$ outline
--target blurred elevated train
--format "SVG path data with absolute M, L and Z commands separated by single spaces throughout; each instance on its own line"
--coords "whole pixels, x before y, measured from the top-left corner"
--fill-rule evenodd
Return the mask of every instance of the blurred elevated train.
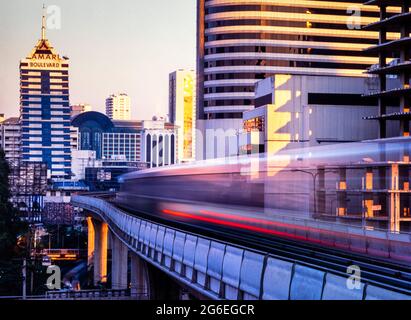
M 146 214 L 196 227 L 220 228 L 227 234 L 236 232 L 269 238 L 277 237 L 375 256 L 380 258 L 397 260 L 411 265 L 410 205 L 411 155 L 411 138 L 397 138 L 374 141 L 369 141 L 282 151 L 275 155 L 261 154 L 197 162 L 192 164 L 153 169 L 130 173 L 120 177 L 121 187 L 114 202 L 133 213 Z

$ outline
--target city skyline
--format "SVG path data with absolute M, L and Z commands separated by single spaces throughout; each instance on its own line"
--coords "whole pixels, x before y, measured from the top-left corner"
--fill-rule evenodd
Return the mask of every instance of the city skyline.
M 267 314 L 253 300 L 411 300 L 411 0 L 186 0 L 62 1 L 47 3 L 4 0 L 0 20 L 2 59 L 0 112 L 0 301 L 102 301 L 117 300 L 138 301 L 139 315 L 149 308 L 148 318 L 179 318 L 253 316 Z
M 189 0 L 180 0 L 173 4 L 162 0 L 157 3 L 125 1 L 123 5 L 115 7 L 94 0 L 86 3 L 56 1 L 52 4 L 44 4 L 56 6 L 61 10 L 61 28 L 57 30 L 47 29 L 47 36 L 62 55 L 68 56 L 71 62 L 70 79 L 70 104 L 89 103 L 95 111 L 104 112 L 106 97 L 113 92 L 126 92 L 132 99 L 132 114 L 134 119 L 150 119 L 154 115 L 165 116 L 168 112 L 168 74 L 174 70 L 183 68 L 192 69 L 195 64 L 195 3 Z M 0 84 L 3 90 L 0 96 L 0 113 L 5 113 L 7 117 L 19 116 L 19 92 L 18 88 L 19 78 L 17 67 L 20 60 L 28 55 L 32 47 L 40 38 L 42 5 L 42 1 L 34 1 L 27 4 L 21 0 L 4 4 L 5 10 L 0 13 L 0 37 L 3 41 L 2 50 L 3 70 L 0 74 Z M 105 40 L 116 37 L 115 45 Z M 165 45 L 170 55 L 163 55 Z M 152 25 L 152 21 L 162 21 L 162 23 Z M 111 18 L 115 23 L 107 23 Z M 147 63 L 148 59 L 156 63 Z

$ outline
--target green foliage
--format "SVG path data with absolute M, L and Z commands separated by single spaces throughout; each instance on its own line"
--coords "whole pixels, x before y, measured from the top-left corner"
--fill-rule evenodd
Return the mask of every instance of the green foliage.
M 19 236 L 22 236 L 27 230 L 27 226 L 20 221 L 17 210 L 12 205 L 9 200 L 10 196 L 9 185 L 9 179 L 10 169 L 5 157 L 4 151 L 0 149 L 0 260 L 6 260 L 16 256 L 22 254 L 21 249 L 18 244 Z
M 0 149 L 0 202 L 1 204 L 5 204 L 9 200 L 10 196 L 9 189 L 9 182 L 8 178 L 10 173 L 10 169 L 8 164 L 5 158 L 5 155 L 4 150 Z
M 17 260 L 0 260 L 0 296 L 12 296 L 21 295 L 21 287 L 23 279 L 22 278 L 22 263 L 21 259 Z
M 22 261 L 22 256 L 26 254 L 25 243 L 26 239 L 27 225 L 20 220 L 18 216 L 18 212 L 9 201 L 10 197 L 9 180 L 10 168 L 5 158 L 4 151 L 0 149 L 0 295 L 16 295 L 20 294 L 20 289 L 22 281 L 21 267 Z

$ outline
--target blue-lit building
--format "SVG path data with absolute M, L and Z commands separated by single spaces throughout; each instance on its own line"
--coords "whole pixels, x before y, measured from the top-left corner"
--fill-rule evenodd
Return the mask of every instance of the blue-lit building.
M 96 159 L 107 161 L 112 160 L 142 163 L 146 163 L 148 167 L 152 167 L 170 165 L 177 163 L 176 152 L 177 148 L 176 133 L 177 129 L 174 125 L 158 119 L 140 121 L 122 120 L 112 120 L 102 113 L 92 111 L 80 114 L 72 119 L 72 126 L 78 129 L 78 149 L 96 151 Z
M 71 174 L 70 123 L 69 84 L 69 65 L 68 58 L 59 55 L 46 38 L 45 29 L 45 17 L 43 14 L 41 38 L 28 56 L 20 62 L 20 112 L 22 157 L 22 161 L 46 163 L 51 179 L 65 179 L 70 178 Z

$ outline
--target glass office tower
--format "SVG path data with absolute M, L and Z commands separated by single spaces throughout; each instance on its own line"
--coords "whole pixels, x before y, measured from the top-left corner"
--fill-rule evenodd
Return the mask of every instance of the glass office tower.
M 243 112 L 254 108 L 254 86 L 257 81 L 278 74 L 322 75 L 337 76 L 364 76 L 365 67 L 378 62 L 375 54 L 364 52 L 364 49 L 378 42 L 378 32 L 361 30 L 362 26 L 378 21 L 379 11 L 378 6 L 363 6 L 362 0 L 352 1 L 292 0 L 198 0 L 197 75 L 198 96 L 197 105 L 198 119 L 208 120 L 223 119 L 240 119 Z M 395 8 L 388 8 L 388 14 L 395 12 Z M 389 33 L 387 38 L 395 38 L 394 34 Z

